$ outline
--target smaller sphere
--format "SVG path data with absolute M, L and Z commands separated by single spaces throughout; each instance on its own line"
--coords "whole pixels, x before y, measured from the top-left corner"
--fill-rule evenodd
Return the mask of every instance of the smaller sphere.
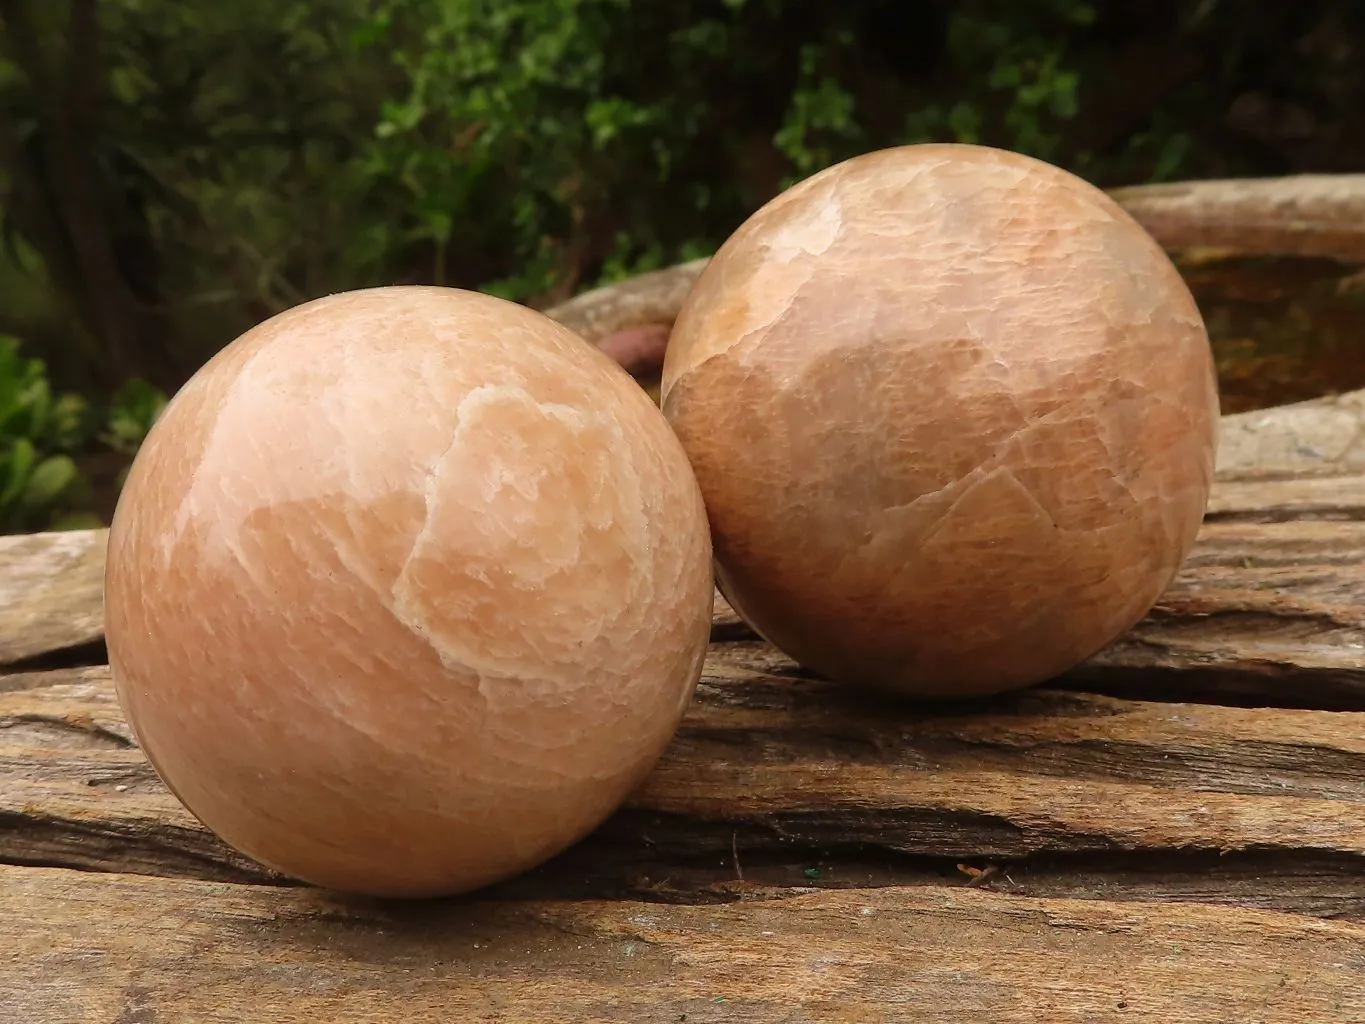
M 539 313 L 496 298 L 453 289 L 397 286 L 335 295 L 285 311 L 243 335 L 206 364 L 170 402 L 136 457 L 111 525 L 105 594 L 109 654 L 121 704 L 144 751 L 168 787 L 223 840 L 269 867 L 320 886 L 382 896 L 433 896 L 465 891 L 514 875 L 549 858 L 596 827 L 642 781 L 673 735 L 698 680 L 709 637 L 713 590 L 709 533 L 698 487 L 678 441 L 649 397 L 608 357 Z
M 1171 581 L 1194 541 L 1209 496 L 1219 402 L 1210 347 L 1199 311 L 1179 273 L 1152 237 L 1105 193 L 1057 167 L 1016 154 L 974 145 L 919 145 L 870 153 L 826 169 L 775 198 L 740 227 L 711 260 L 684 304 L 671 336 L 663 373 L 661 402 L 695 469 L 710 513 L 719 587 L 742 617 L 789 656 L 817 672 L 862 686 L 929 698 L 967 697 L 1035 684 L 1075 666 L 1139 621 Z

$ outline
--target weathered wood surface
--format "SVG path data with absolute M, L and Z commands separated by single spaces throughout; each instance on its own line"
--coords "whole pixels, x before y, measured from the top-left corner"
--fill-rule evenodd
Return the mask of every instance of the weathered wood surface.
M 1365 709 L 1365 476 L 1338 476 L 1220 485 L 1196 548 L 1179 577 L 1141 624 L 1065 677 L 1068 683 L 1113 694 L 1338 709 Z
M 166 790 L 135 745 L 118 706 L 99 640 L 103 532 L 0 539 L 0 1022 L 99 1022 L 372 1020 L 639 1021 L 1244 1021 L 1349 1024 L 1365 1018 L 1365 476 L 1357 448 L 1364 399 L 1353 395 L 1225 419 L 1218 481 L 1196 552 L 1152 614 L 1125 637 L 1049 687 L 961 706 L 925 708 L 847 692 L 809 676 L 750 634 L 722 605 L 698 697 L 664 759 L 620 813 L 556 861 L 472 899 L 398 906 L 334 899 L 269 872 L 219 843 Z
M 1223 417 L 1218 456 L 1220 478 L 1227 479 L 1258 479 L 1327 473 L 1365 473 L 1365 391 L 1353 391 L 1316 400 Z
M 303 890 L 0 867 L 0 947 L 10 964 L 0 975 L 0 1005 L 23 1024 L 279 1021 L 639 1022 L 820 1022 L 975 1021 L 1068 1024 L 1142 1020 L 1189 1024 L 1351 1022 L 1365 1019 L 1365 926 L 1285 914 L 1227 908 L 1017 898 L 959 888 L 928 887 L 777 893 L 726 905 L 672 906 L 623 901 L 445 904 L 398 907 L 337 901 Z
M 0 667 L 29 658 L 98 641 L 103 633 L 102 588 L 105 559 L 105 531 L 64 532 L 34 535 L 0 536 Z
M 1211 180 L 1118 188 L 1109 193 L 1168 250 L 1214 248 L 1255 255 L 1324 257 L 1351 263 L 1365 262 L 1365 174 L 1319 175 L 1306 174 L 1279 178 Z
M 697 700 L 665 758 L 627 807 L 557 868 L 519 884 L 544 890 L 570 875 L 584 892 L 682 894 L 742 880 L 789 875 L 792 867 L 848 857 L 897 882 L 896 860 L 919 857 L 909 874 L 923 876 L 926 859 L 1019 863 L 1120 851 L 1171 860 L 1203 853 L 1292 868 L 1330 861 L 1328 874 L 1365 873 L 1365 714 L 1126 701 L 1090 694 L 1032 691 L 968 707 L 908 713 L 885 700 L 850 695 L 822 681 L 801 678 L 791 664 L 761 643 L 715 644 Z M 159 782 L 122 719 L 106 667 L 22 675 L 0 697 L 0 861 L 229 880 L 284 881 L 232 852 L 199 826 Z M 1365 918 L 1365 886 L 1331 896 L 1318 890 L 1296 904 L 1289 892 L 1264 892 L 1274 904 L 1312 913 Z M 1035 889 L 1074 885 L 1061 868 L 1042 866 L 1033 875 Z M 1208 884 L 1202 898 L 1238 902 L 1236 894 Z

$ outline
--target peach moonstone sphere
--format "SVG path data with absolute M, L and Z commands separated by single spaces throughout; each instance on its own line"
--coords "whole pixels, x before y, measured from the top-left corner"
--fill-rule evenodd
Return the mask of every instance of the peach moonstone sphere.
M 1179 568 L 1201 524 L 1213 472 L 1218 400 L 1210 347 L 1200 313 L 1174 265 L 1149 235 L 1103 192 L 1055 166 L 990 147 L 933 144 L 881 150 L 838 164 L 792 187 L 757 212 L 729 238 L 696 282 L 672 331 L 661 385 L 662 407 L 689 454 L 709 509 L 720 589 L 754 629 L 806 667 L 851 684 L 929 698 L 970 697 L 1034 684 L 1070 668 L 1120 635 L 1148 611 Z
M 167 406 L 135 460 L 112 523 L 106 583 L 107 639 L 119 698 L 140 744 L 166 784 L 203 823 L 236 849 L 290 876 L 335 889 L 384 896 L 432 896 L 466 891 L 531 868 L 577 840 L 607 817 L 643 778 L 671 739 L 697 682 L 709 636 L 713 591 L 710 539 L 698 486 L 676 437 L 649 398 L 613 360 L 538 312 L 481 294 L 434 287 L 393 287 L 339 294 L 293 308 L 248 331 L 204 366 Z

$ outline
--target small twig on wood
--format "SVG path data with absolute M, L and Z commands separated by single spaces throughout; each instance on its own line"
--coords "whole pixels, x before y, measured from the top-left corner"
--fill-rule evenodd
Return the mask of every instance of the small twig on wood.
M 965 882 L 966 887 L 975 887 L 982 884 L 999 873 L 1001 868 L 997 864 L 989 863 L 983 868 L 977 868 L 970 865 L 960 863 L 956 865 L 958 870 L 969 877 L 969 881 Z
M 737 832 L 732 830 L 732 855 L 735 872 L 737 880 L 743 881 L 744 877 L 737 850 Z

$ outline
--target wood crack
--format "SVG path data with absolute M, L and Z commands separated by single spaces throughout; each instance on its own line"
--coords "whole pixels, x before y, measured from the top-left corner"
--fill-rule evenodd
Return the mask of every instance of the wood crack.
M 0 738 L 11 744 L 22 738 L 26 742 L 41 746 L 46 734 L 59 733 L 73 734 L 79 737 L 81 745 L 117 749 L 127 749 L 135 746 L 132 740 L 117 731 L 103 727 L 92 721 L 35 714 L 22 714 L 0 719 Z
M 663 760 L 622 810 L 584 842 L 530 878 L 558 892 L 617 893 L 659 887 L 657 898 L 680 898 L 721 884 L 745 896 L 763 885 L 801 886 L 809 869 L 826 885 L 860 863 L 1031 862 L 1041 856 L 1228 857 L 1271 859 L 1281 867 L 1325 857 L 1359 865 L 1365 852 L 1365 714 L 1232 708 L 1198 704 L 1138 702 L 1078 693 L 1029 691 L 965 705 L 899 713 L 891 701 L 848 692 L 820 680 L 775 678 L 763 669 L 774 657 L 755 644 L 712 650 L 697 699 Z M 239 881 L 279 879 L 233 852 L 204 830 L 164 787 L 136 747 L 91 745 L 79 730 L 57 729 L 12 741 L 0 730 L 0 860 Z M 130 739 L 107 670 L 54 673 L 49 683 L 0 694 L 0 723 L 37 716 L 82 722 Z M 1175 893 L 1198 890 L 1197 879 L 1184 875 L 1163 882 Z M 882 866 L 870 875 L 906 879 Z

